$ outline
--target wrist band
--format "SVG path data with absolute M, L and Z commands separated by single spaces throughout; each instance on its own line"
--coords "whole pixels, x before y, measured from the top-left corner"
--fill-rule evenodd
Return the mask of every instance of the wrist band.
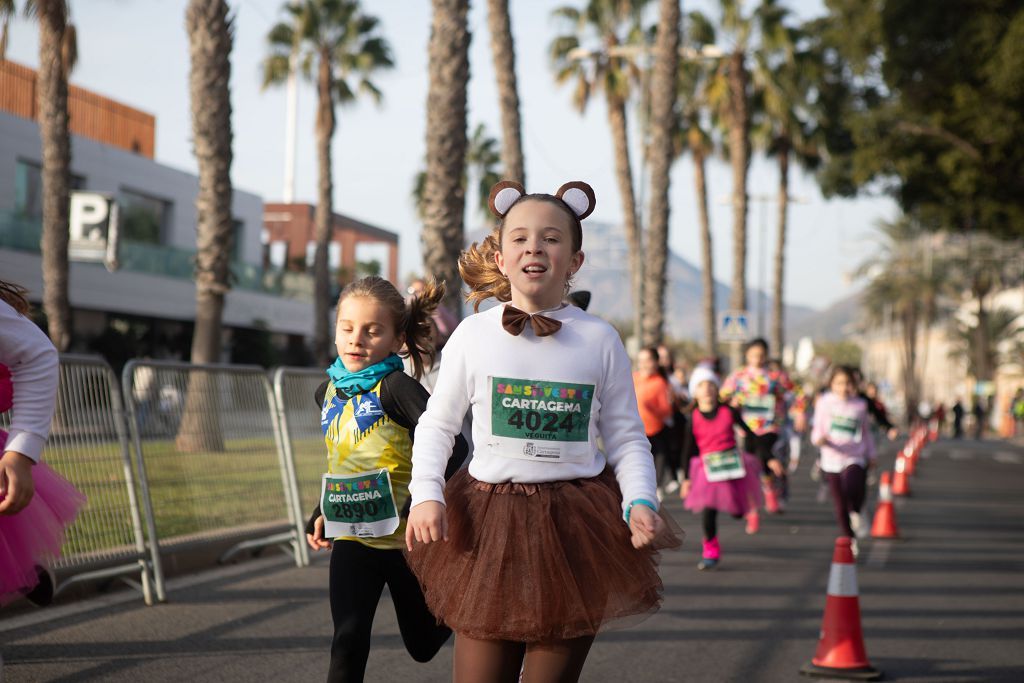
M 638 504 L 645 506 L 656 512 L 658 511 L 657 505 L 654 503 L 646 499 L 635 499 L 627 505 L 623 515 L 624 521 L 629 525 L 631 509 Z

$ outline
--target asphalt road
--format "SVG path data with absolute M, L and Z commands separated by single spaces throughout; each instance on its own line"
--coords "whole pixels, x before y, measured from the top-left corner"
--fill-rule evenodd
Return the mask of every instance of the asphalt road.
M 871 662 L 893 681 L 1024 681 L 1024 449 L 1001 442 L 943 442 L 930 446 L 912 482 L 913 497 L 897 501 L 898 521 L 905 538 L 894 542 L 863 542 L 858 571 L 865 638 Z M 0 641 L 7 683 L 26 681 L 321 681 L 326 673 L 330 635 L 326 557 L 301 570 L 282 557 L 269 557 L 170 582 L 169 603 L 148 609 L 136 596 L 126 593 L 0 618 Z M 836 529 L 829 504 L 816 502 L 816 485 L 808 479 L 806 461 L 795 477 L 791 505 L 784 515 L 765 519 L 759 535 L 747 537 L 739 521 L 720 521 L 723 562 L 718 572 L 698 572 L 700 522 L 674 502 L 670 508 L 689 535 L 683 550 L 662 558 L 665 600 L 660 612 L 633 628 L 601 634 L 582 674 L 585 681 L 798 681 L 798 669 L 813 656 L 825 600 L 825 589 Z M 367 681 L 450 681 L 452 646 L 446 646 L 430 664 L 416 664 L 404 651 L 387 596 L 378 609 Z

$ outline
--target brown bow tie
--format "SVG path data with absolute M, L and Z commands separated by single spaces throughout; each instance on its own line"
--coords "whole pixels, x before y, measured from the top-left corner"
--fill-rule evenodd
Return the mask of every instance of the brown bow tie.
M 541 337 L 552 335 L 560 329 L 562 325 L 561 321 L 539 314 L 529 314 L 513 306 L 506 304 L 502 316 L 502 325 L 506 331 L 515 336 L 521 335 L 528 320 L 536 336 Z

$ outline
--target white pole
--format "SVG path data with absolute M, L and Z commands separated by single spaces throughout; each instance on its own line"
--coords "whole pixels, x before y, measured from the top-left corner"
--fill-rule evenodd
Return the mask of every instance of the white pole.
M 293 50 L 289 60 L 289 74 L 287 83 L 286 126 L 286 138 L 284 182 L 282 197 L 284 203 L 290 203 L 294 202 L 295 183 L 296 148 L 297 128 L 297 69 L 298 55 L 297 50 Z

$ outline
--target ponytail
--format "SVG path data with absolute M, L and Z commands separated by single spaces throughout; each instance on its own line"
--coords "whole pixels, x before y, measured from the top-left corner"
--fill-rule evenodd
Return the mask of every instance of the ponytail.
M 426 282 L 422 293 L 413 297 L 405 306 L 404 324 L 401 330 L 405 334 L 406 346 L 405 355 L 412 360 L 414 377 L 418 380 L 422 377 L 425 367 L 433 364 L 436 354 L 436 346 L 434 342 L 434 324 L 432 317 L 444 296 L 446 288 L 443 282 L 439 283 L 433 278 Z
M 413 298 L 407 303 L 391 282 L 379 276 L 368 276 L 353 282 L 345 287 L 338 299 L 337 312 L 341 316 L 341 303 L 348 297 L 363 297 L 374 300 L 389 311 L 395 326 L 394 331 L 396 335 L 404 335 L 406 349 L 399 354 L 412 359 L 415 379 L 420 380 L 426 366 L 433 363 L 436 353 L 432 337 L 432 316 L 445 294 L 445 285 L 432 279 L 426 283 L 423 293 Z
M 28 317 L 31 307 L 26 295 L 28 290 L 16 284 L 0 280 L 0 299 L 12 307 L 15 311 L 24 316 Z
M 460 275 L 470 290 L 465 299 L 474 304 L 474 311 L 479 311 L 480 304 L 485 300 L 492 297 L 501 302 L 511 301 L 511 287 L 507 278 L 499 269 L 494 257 L 501 250 L 501 227 L 500 225 L 479 244 L 474 243 L 460 255 L 458 264 Z

